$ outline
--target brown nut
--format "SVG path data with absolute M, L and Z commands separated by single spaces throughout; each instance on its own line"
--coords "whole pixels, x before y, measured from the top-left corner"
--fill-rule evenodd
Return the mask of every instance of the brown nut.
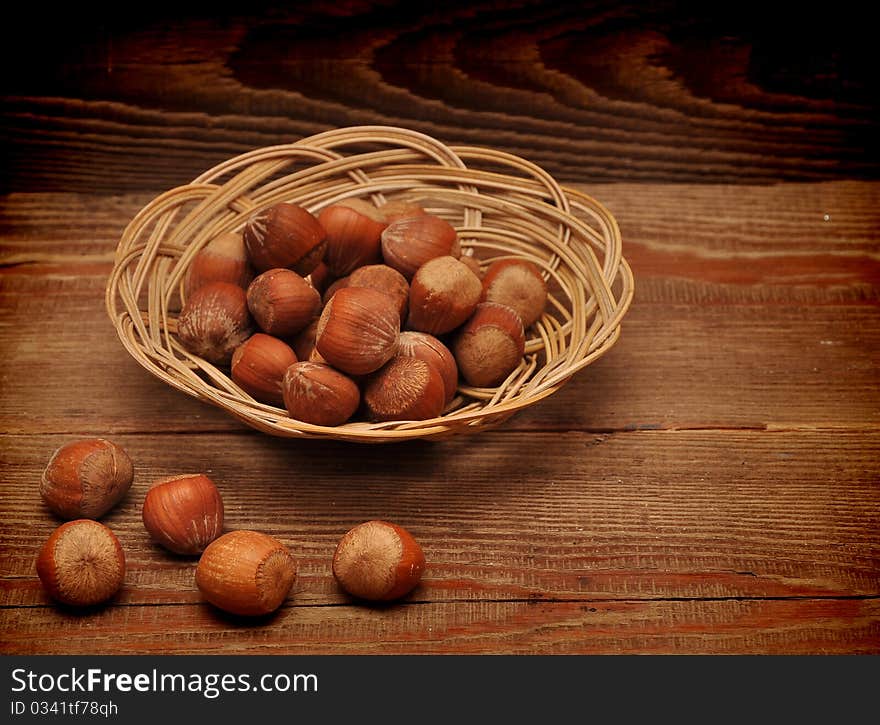
M 59 602 L 76 607 L 92 606 L 106 601 L 115 595 L 123 585 L 125 574 L 125 559 L 122 547 L 114 533 L 101 523 L 88 519 L 79 519 L 62 524 L 52 533 L 39 552 L 36 564 L 37 573 L 46 592 Z
M 250 312 L 257 324 L 264 332 L 277 337 L 291 336 L 299 332 L 319 315 L 321 307 L 321 296 L 302 276 L 288 269 L 276 268 L 264 272 L 255 278 L 247 289 L 247 301 Z
M 413 277 L 410 288 L 408 326 L 412 329 L 436 335 L 448 333 L 461 325 L 470 317 L 480 300 L 482 286 L 480 281 L 467 266 L 452 256 L 442 256 L 430 260 L 421 266 Z
M 338 277 L 346 276 L 358 267 L 378 262 L 381 258 L 381 235 L 387 224 L 373 205 L 358 199 L 352 199 L 325 207 L 317 218 L 327 233 L 324 263 L 332 274 Z
M 349 285 L 349 277 L 347 276 L 335 280 L 325 289 L 322 298 L 323 304 L 326 305 L 338 290 Z
M 190 297 L 195 290 L 211 282 L 229 282 L 245 289 L 254 276 L 253 268 L 248 258 L 242 235 L 231 231 L 220 235 L 209 242 L 194 256 L 187 271 L 185 286 L 186 297 Z
M 395 300 L 401 321 L 406 319 L 410 289 L 409 284 L 400 272 L 384 264 L 376 264 L 362 267 L 356 270 L 348 277 L 346 286 L 371 288 L 389 295 Z
M 480 279 L 482 279 L 483 273 L 479 261 L 471 254 L 462 252 L 462 253 L 459 259 L 464 264 Z
M 310 360 L 309 359 L 315 347 L 319 318 L 316 318 L 305 328 L 294 336 L 290 342 L 298 361 Z
M 375 421 L 412 420 L 425 420 L 439 416 L 445 406 L 446 390 L 441 374 L 433 365 L 418 358 L 397 356 L 366 380 L 363 395 L 364 403 L 370 420 Z
M 133 481 L 133 467 L 130 458 L 120 446 L 103 439 L 86 439 L 65 444 L 53 453 L 41 477 L 40 493 L 47 506 L 57 515 L 65 519 L 100 518 L 118 503 L 128 491 Z
M 265 615 L 276 610 L 288 596 L 296 576 L 295 561 L 287 548 L 277 539 L 260 532 L 240 530 L 227 533 L 214 540 L 204 551 L 197 566 L 195 576 L 196 583 L 202 595 L 208 602 L 222 610 L 236 615 L 253 616 Z
M 289 268 L 301 275 L 306 275 L 313 271 L 322 260 L 326 244 L 326 232 L 315 217 L 307 210 L 295 204 L 279 203 L 252 216 L 245 226 L 243 236 L 249 257 L 259 273 L 275 268 Z
M 547 286 L 536 265 L 526 259 L 507 259 L 493 262 L 488 268 L 483 279 L 482 301 L 495 302 L 509 306 L 520 315 L 524 328 L 528 328 L 540 318 L 544 311 L 547 299 Z
M 214 282 L 197 289 L 184 305 L 177 320 L 178 337 L 184 348 L 212 363 L 220 365 L 228 364 L 236 347 L 253 334 L 253 321 L 249 312 L 245 290 L 231 283 Z
M 322 260 L 317 266 L 308 276 L 307 281 L 317 290 L 319 294 L 323 294 L 324 290 L 336 279 L 332 274 Z
M 517 313 L 509 307 L 496 303 L 480 303 L 471 318 L 457 333 L 451 347 L 461 375 L 473 387 L 488 387 L 500 384 L 522 362 L 525 341 L 522 323 Z
M 147 491 L 142 510 L 143 524 L 153 540 L 172 552 L 184 555 L 193 555 L 201 553 L 207 545 L 221 534 L 223 528 L 224 510 L 222 499 L 213 481 L 203 474 L 184 474 L 159 480 Z
M 402 218 L 390 224 L 382 233 L 382 252 L 385 263 L 400 272 L 407 280 L 411 279 L 419 267 L 432 258 L 448 255 L 457 257 L 461 254 L 456 231 L 447 221 L 433 215 L 425 214 L 420 216 Z
M 409 532 L 397 525 L 383 521 L 369 521 L 355 527 L 346 533 L 339 542 L 335 551 L 332 564 L 333 574 L 340 586 L 352 596 L 371 601 L 390 601 L 408 594 L 420 582 L 425 566 L 425 558 L 422 549 Z
M 345 375 L 326 364 L 309 362 L 300 362 L 288 367 L 283 379 L 283 389 L 284 403 L 291 417 L 309 424 L 324 426 L 335 426 L 343 424 L 353 416 L 360 404 L 360 394 L 357 384 Z
M 279 406 L 283 406 L 282 381 L 285 372 L 289 366 L 297 362 L 298 358 L 293 349 L 283 341 L 263 333 L 255 333 L 234 351 L 231 363 L 231 377 L 241 388 L 256 400 L 267 404 Z
M 346 287 L 339 290 L 326 305 L 319 320 L 316 342 L 316 350 L 330 365 L 350 375 L 360 375 L 376 371 L 396 353 L 399 341 L 399 317 L 394 301 L 387 295 L 372 289 Z
M 429 334 L 415 331 L 403 331 L 400 335 L 400 340 L 398 356 L 415 357 L 430 363 L 438 370 L 444 383 L 445 395 L 444 405 L 448 405 L 454 399 L 458 386 L 458 370 L 453 354 L 445 344 L 435 337 Z

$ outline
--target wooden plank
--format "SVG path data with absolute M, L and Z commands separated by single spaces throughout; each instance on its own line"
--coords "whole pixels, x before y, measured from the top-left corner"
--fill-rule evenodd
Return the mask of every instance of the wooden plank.
M 564 180 L 619 180 L 751 183 L 877 176 L 878 160 L 871 142 L 876 132 L 876 101 L 868 73 L 873 41 L 851 22 L 832 31 L 833 17 L 801 16 L 796 33 L 764 14 L 757 20 L 746 6 L 715 10 L 624 2 L 611 7 L 569 3 L 553 7 L 527 2 L 443 5 L 427 13 L 374 2 L 346 5 L 325 1 L 294 8 L 199 17 L 182 13 L 170 23 L 167 11 L 145 11 L 133 25 L 74 15 L 57 25 L 67 32 L 49 43 L 43 18 L 24 13 L 17 42 L 2 50 L 6 65 L 28 67 L 29 73 L 8 79 L 0 126 L 7 156 L 7 188 L 112 192 L 170 186 L 244 150 L 283 142 L 335 126 L 387 123 L 415 128 L 453 143 L 488 145 L 530 157 Z
M 671 431 L 596 436 L 588 434 L 486 433 L 477 444 L 465 439 L 433 444 L 357 447 L 337 443 L 283 442 L 260 435 L 116 435 L 135 461 L 136 481 L 124 502 L 105 519 L 124 544 L 129 568 L 128 583 L 118 602 L 122 605 L 198 603 L 192 577 L 194 560 L 166 555 L 150 541 L 140 521 L 140 505 L 152 480 L 187 471 L 207 471 L 225 495 L 227 529 L 252 528 L 267 531 L 288 543 L 301 565 L 294 601 L 300 605 L 345 603 L 332 578 L 329 565 L 338 538 L 355 523 L 375 518 L 395 521 L 411 530 L 424 547 L 430 568 L 415 598 L 431 602 L 458 600 L 543 600 L 763 598 L 880 596 L 880 433 L 830 432 Z M 36 552 L 58 522 L 44 507 L 37 492 L 40 473 L 52 452 L 72 436 L 5 436 L 0 451 L 5 475 L 0 493 L 4 517 L 0 534 L 3 567 L 0 606 L 35 606 L 49 603 L 33 573 Z M 54 610 L 39 610 L 51 620 Z
M 876 350 L 878 343 L 876 308 L 880 286 L 877 269 L 878 184 L 836 183 L 767 188 L 608 186 L 591 189 L 618 214 L 638 283 L 635 303 L 624 321 L 621 340 L 607 357 L 581 373 L 558 394 L 514 418 L 504 428 L 611 429 L 725 426 L 752 427 L 823 427 L 851 424 L 877 426 L 880 407 Z M 10 370 L 27 370 L 29 374 L 0 380 L 0 424 L 9 432 L 188 430 L 244 430 L 236 421 L 165 386 L 140 369 L 126 354 L 103 310 L 103 292 L 117 236 L 128 219 L 146 200 L 145 195 L 101 197 L 17 194 L 3 198 L 0 213 L 5 267 L 0 274 L 0 303 L 6 324 L 0 330 L 0 342 Z M 677 207 L 686 208 L 678 235 L 670 224 Z M 765 221 L 753 224 L 755 212 Z
M 216 612 L 207 605 L 112 607 L 86 616 L 70 612 L 59 614 L 56 621 L 48 622 L 39 609 L 7 609 L 0 632 L 0 649 L 6 654 L 364 654 L 628 654 L 877 654 L 880 650 L 880 605 L 876 599 L 824 600 L 784 600 L 573 602 L 462 602 L 416 603 L 379 608 L 348 606 L 286 606 L 269 619 L 246 621 Z

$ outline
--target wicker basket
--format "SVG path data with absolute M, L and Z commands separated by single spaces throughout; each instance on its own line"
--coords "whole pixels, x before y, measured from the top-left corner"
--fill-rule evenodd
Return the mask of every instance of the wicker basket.
M 258 149 L 221 163 L 188 184 L 163 193 L 144 207 L 128 225 L 121 238 L 106 292 L 106 307 L 124 346 L 140 365 L 157 377 L 189 395 L 219 407 L 254 428 L 278 436 L 371 442 L 440 437 L 495 427 L 517 411 L 556 392 L 576 373 L 607 352 L 619 336 L 620 324 L 633 296 L 633 276 L 621 253 L 621 238 L 615 219 L 602 205 L 582 193 L 559 186 L 544 170 L 514 155 L 482 148 L 445 146 L 427 135 L 395 127 L 351 127 L 322 133 L 291 144 Z M 251 213 L 283 201 L 297 203 L 315 213 L 330 204 L 354 196 L 380 204 L 390 200 L 414 201 L 457 228 L 463 250 L 470 250 L 484 265 L 495 259 L 514 256 L 528 258 L 542 269 L 551 294 L 546 313 L 527 333 L 526 355 L 521 365 L 497 389 L 462 388 L 442 416 L 431 420 L 377 423 L 353 422 L 337 427 L 320 427 L 291 419 L 284 410 L 257 402 L 239 388 L 225 371 L 184 350 L 174 335 L 185 271 L 198 250 L 221 232 L 241 230 Z

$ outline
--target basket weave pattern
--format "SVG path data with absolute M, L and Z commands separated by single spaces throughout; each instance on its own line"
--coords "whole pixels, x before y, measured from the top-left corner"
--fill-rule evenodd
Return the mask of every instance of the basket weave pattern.
M 622 256 L 620 231 L 613 216 L 597 201 L 577 191 L 561 187 L 550 175 L 530 162 L 503 152 L 473 147 L 448 147 L 426 135 L 395 127 L 352 127 L 325 132 L 295 143 L 259 149 L 221 163 L 186 185 L 167 191 L 149 202 L 125 228 L 106 291 L 106 307 L 122 342 L 134 359 L 153 375 L 189 395 L 222 408 L 246 424 L 272 435 L 377 442 L 444 436 L 496 426 L 517 411 L 556 392 L 576 373 L 608 351 L 620 335 L 620 323 L 633 297 L 633 275 Z M 498 387 L 484 390 L 460 386 L 458 395 L 441 417 L 425 421 L 353 422 L 337 427 L 314 426 L 291 419 L 284 410 L 255 401 L 234 383 L 227 372 L 186 351 L 176 338 L 176 316 L 181 306 L 184 275 L 196 252 L 221 232 L 241 231 L 250 215 L 280 202 L 294 202 L 316 214 L 327 205 L 355 196 L 378 205 L 393 200 L 412 201 L 456 227 L 463 250 L 470 250 L 484 266 L 498 258 L 521 257 L 536 263 L 547 281 L 550 296 L 544 316 L 527 332 L 526 355 L 520 366 Z

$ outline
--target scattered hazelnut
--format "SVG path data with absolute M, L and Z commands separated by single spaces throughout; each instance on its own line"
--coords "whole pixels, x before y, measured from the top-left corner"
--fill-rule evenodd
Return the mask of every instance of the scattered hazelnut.
M 480 281 L 467 266 L 452 256 L 442 256 L 429 260 L 419 268 L 413 277 L 410 288 L 408 326 L 412 329 L 436 335 L 447 333 L 462 325 L 471 315 L 479 302 L 482 291 L 482 286 Z
M 495 261 L 489 266 L 483 279 L 482 301 L 495 302 L 509 306 L 520 315 L 524 328 L 528 328 L 542 316 L 547 300 L 547 286 L 536 265 L 526 259 L 508 259 Z
M 178 337 L 184 348 L 214 364 L 228 364 L 235 348 L 253 333 L 253 321 L 249 312 L 245 290 L 231 283 L 213 282 L 198 289 L 185 303 L 178 318 Z
M 86 439 L 65 444 L 53 453 L 41 477 L 40 493 L 47 506 L 57 515 L 65 519 L 97 519 L 104 515 L 124 497 L 133 482 L 133 467 L 130 458 L 120 446 L 103 439 Z
M 447 221 L 435 216 L 426 214 L 418 216 L 401 218 L 391 223 L 382 233 L 382 252 L 385 263 L 400 272 L 407 280 L 411 279 L 419 267 L 427 261 L 436 257 L 448 255 L 457 257 L 461 254 L 456 231 Z
M 346 287 L 339 290 L 326 305 L 321 315 L 317 331 L 316 350 L 329 364 L 350 375 L 360 375 L 376 371 L 396 353 L 399 341 L 399 316 L 394 301 L 387 295 L 372 289 Z
M 469 384 L 475 387 L 488 387 L 500 384 L 520 363 L 524 354 L 524 335 L 522 322 L 517 313 L 509 307 L 496 303 L 487 302 L 479 304 L 471 318 L 457 333 L 451 348 L 455 357 L 460 373 Z
M 142 519 L 145 527 L 153 540 L 175 554 L 192 555 L 201 553 L 207 545 L 221 534 L 223 526 L 224 510 L 222 499 L 213 481 L 203 474 L 184 474 L 159 480 L 147 491 L 142 510 Z
M 339 277 L 348 275 L 356 268 L 377 262 L 381 259 L 381 235 L 387 224 L 374 206 L 361 200 L 353 199 L 328 206 L 319 213 L 318 220 L 327 232 L 324 262 L 332 275 Z
M 410 288 L 407 281 L 400 272 L 384 264 L 366 265 L 356 270 L 348 277 L 347 286 L 371 288 L 389 295 L 395 300 L 401 320 L 406 319 Z
M 325 247 L 325 231 L 316 218 L 307 210 L 295 204 L 279 203 L 252 216 L 245 226 L 243 236 L 249 257 L 258 272 L 280 267 L 292 269 L 299 274 L 306 275 L 313 271 L 321 261 Z
M 280 337 L 291 336 L 302 330 L 319 314 L 321 307 L 321 296 L 302 276 L 288 269 L 276 268 L 264 272 L 255 278 L 247 289 L 247 301 L 248 307 L 255 321 L 264 332 Z
M 453 354 L 445 344 L 435 337 L 429 334 L 415 331 L 405 331 L 400 333 L 400 340 L 398 354 L 400 356 L 419 358 L 433 365 L 439 372 L 444 382 L 445 396 L 444 404 L 448 405 L 456 395 L 458 384 L 458 370 Z
M 227 533 L 214 540 L 203 552 L 196 569 L 195 578 L 198 588 L 207 601 L 222 610 L 236 615 L 255 616 L 264 615 L 275 611 L 286 599 L 295 580 L 296 570 L 295 562 L 289 551 L 280 541 L 266 534 L 253 531 L 240 530 Z
M 419 358 L 397 356 L 366 380 L 363 395 L 364 403 L 370 420 L 375 421 L 410 420 L 425 420 L 439 416 L 445 406 L 446 396 L 446 388 L 440 372 L 431 364 Z
M 290 366 L 284 375 L 283 382 L 283 394 L 285 406 L 292 418 L 314 425 L 327 426 L 335 426 L 343 424 L 353 416 L 360 404 L 360 392 L 355 382 L 340 372 L 325 364 L 309 362 L 300 362 Z
M 409 532 L 397 525 L 382 521 L 369 521 L 355 527 L 346 533 L 339 542 L 335 551 L 332 563 L 333 574 L 340 586 L 352 596 L 371 601 L 390 601 L 408 594 L 419 582 L 425 567 L 425 558 L 422 549 Z
M 114 533 L 101 523 L 88 519 L 79 519 L 62 524 L 52 533 L 39 552 L 36 564 L 37 573 L 46 592 L 57 601 L 72 606 L 83 607 L 99 604 L 113 597 L 122 587 L 125 574 L 125 558 L 121 545 Z
M 197 289 L 211 282 L 229 282 L 245 289 L 255 274 L 248 258 L 242 235 L 231 231 L 220 235 L 209 242 L 193 257 L 186 274 L 185 293 L 188 298 Z
M 299 359 L 292 348 L 281 340 L 263 333 L 256 333 L 238 347 L 233 354 L 231 364 L 231 377 L 241 388 L 258 401 L 279 406 L 283 405 L 282 388 L 282 379 L 287 368 Z
M 392 200 L 381 206 L 378 209 L 385 221 L 389 224 L 399 219 L 425 215 L 425 211 L 420 205 L 410 202 L 396 200 Z

